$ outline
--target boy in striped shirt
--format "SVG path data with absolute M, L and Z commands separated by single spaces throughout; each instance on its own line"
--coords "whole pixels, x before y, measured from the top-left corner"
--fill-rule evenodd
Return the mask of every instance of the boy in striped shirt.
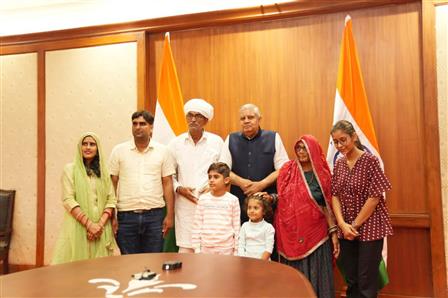
M 208 172 L 208 176 L 210 192 L 200 196 L 195 214 L 192 236 L 192 245 L 196 253 L 201 253 L 231 255 L 237 255 L 240 224 L 240 210 L 239 201 L 237 197 L 227 192 L 228 186 L 230 183 L 230 168 L 224 163 L 218 162 L 210 165 Z

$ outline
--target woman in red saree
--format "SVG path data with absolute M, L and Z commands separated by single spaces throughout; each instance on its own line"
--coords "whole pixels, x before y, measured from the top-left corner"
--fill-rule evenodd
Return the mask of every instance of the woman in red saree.
M 318 297 L 334 297 L 334 287 L 332 259 L 339 256 L 339 244 L 336 232 L 337 230 L 330 204 L 331 200 L 331 173 L 321 147 L 315 138 L 310 135 L 304 135 L 295 144 L 295 150 L 297 158 L 286 163 L 281 169 L 277 180 L 278 200 L 275 218 L 276 239 L 281 263 L 289 265 L 302 272 L 310 281 Z

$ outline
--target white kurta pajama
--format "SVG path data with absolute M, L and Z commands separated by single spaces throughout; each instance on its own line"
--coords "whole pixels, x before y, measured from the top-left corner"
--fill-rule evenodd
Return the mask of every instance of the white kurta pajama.
M 223 140 L 217 135 L 204 131 L 202 138 L 195 144 L 189 133 L 183 133 L 171 141 L 168 146 L 176 162 L 177 174 L 174 179 L 174 189 L 180 186 L 194 188 L 194 193 L 197 198 L 200 192 L 203 188 L 208 186 L 208 175 L 207 170 L 211 164 L 218 161 L 223 143 Z M 194 216 L 197 205 L 176 192 L 175 207 L 175 228 L 176 242 L 177 246 L 185 248 L 192 248 L 191 239 L 191 234 L 193 227 Z

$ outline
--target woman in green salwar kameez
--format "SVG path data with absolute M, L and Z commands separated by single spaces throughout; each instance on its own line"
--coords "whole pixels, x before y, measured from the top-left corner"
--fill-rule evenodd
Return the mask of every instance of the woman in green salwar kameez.
M 82 135 L 77 147 L 74 162 L 67 164 L 64 168 L 62 179 L 63 194 L 62 199 L 65 210 L 66 210 L 60 234 L 55 247 L 52 264 L 56 264 L 113 255 L 118 251 L 111 223 L 116 205 L 116 199 L 105 159 L 102 153 L 99 138 L 93 133 L 89 132 Z

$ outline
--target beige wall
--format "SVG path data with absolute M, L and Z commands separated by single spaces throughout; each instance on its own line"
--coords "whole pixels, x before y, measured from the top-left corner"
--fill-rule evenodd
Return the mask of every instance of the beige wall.
M 36 239 L 36 201 L 37 169 L 37 55 L 33 53 L 4 56 L 0 56 L 1 81 L 0 92 L 0 162 L 1 166 L 0 179 L 0 189 L 15 189 L 16 193 L 12 240 L 10 250 L 9 263 L 34 264 L 36 251 L 35 247 Z
M 448 5 L 444 5 L 436 7 L 436 32 L 437 54 L 438 103 L 439 121 L 440 153 L 442 188 L 443 211 L 444 217 L 445 250 L 446 263 L 448 267 Z
M 53 248 L 58 234 L 58 228 L 62 220 L 64 211 L 60 202 L 61 194 L 60 178 L 64 164 L 72 161 L 78 139 L 82 132 L 92 131 L 98 134 L 102 142 L 104 153 L 108 159 L 113 146 L 131 137 L 131 115 L 137 107 L 137 48 L 135 42 L 66 50 L 51 51 L 46 54 L 46 182 L 45 264 L 51 261 Z

